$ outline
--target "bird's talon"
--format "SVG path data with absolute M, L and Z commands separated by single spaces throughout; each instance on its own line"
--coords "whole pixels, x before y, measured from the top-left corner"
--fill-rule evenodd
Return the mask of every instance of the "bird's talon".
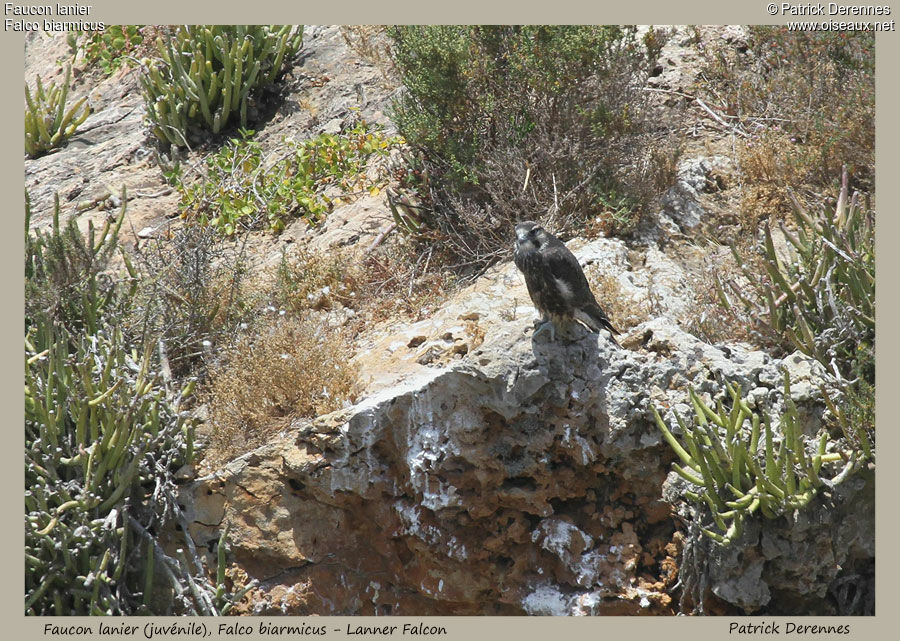
M 535 338 L 549 327 L 551 335 L 551 342 L 555 342 L 555 328 L 553 322 L 548 320 L 540 323 L 540 324 L 535 331 L 532 338 Z

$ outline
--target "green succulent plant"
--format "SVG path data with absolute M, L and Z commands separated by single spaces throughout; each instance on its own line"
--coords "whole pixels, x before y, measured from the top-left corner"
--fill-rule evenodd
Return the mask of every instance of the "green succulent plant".
M 730 310 L 736 307 L 755 322 L 763 335 L 786 351 L 798 350 L 818 360 L 834 380 L 822 391 L 826 401 L 833 407 L 832 416 L 850 440 L 871 455 L 874 443 L 875 325 L 875 214 L 859 193 L 849 194 L 847 168 L 842 172 L 841 189 L 833 206 L 825 206 L 817 213 L 807 211 L 792 194 L 794 229 L 781 224 L 781 232 L 786 242 L 785 250 L 778 252 L 771 230 L 766 226 L 762 245 L 755 257 L 742 256 L 733 245 L 732 252 L 742 272 L 744 283 L 716 278 L 720 305 Z
M 24 367 L 25 492 L 24 497 L 25 560 L 24 611 L 32 615 L 223 614 L 252 584 L 232 593 L 225 589 L 223 566 L 225 539 L 220 540 L 217 583 L 213 584 L 199 560 L 175 494 L 174 473 L 193 456 L 193 419 L 180 407 L 193 392 L 194 383 L 190 381 L 174 394 L 155 360 L 157 340 L 140 341 L 121 328 L 121 315 L 132 304 L 138 275 L 124 251 L 125 276 L 119 281 L 109 279 L 109 262 L 118 249 L 117 234 L 124 220 L 127 198 L 122 193 L 122 209 L 114 223 L 107 222 L 98 237 L 91 225 L 84 237 L 72 217 L 62 226 L 57 197 L 50 231 L 31 231 L 31 206 L 26 193 L 25 260 L 26 291 L 36 295 L 26 300 Z M 154 536 L 172 519 L 182 525 L 182 535 L 193 559 L 170 557 Z
M 26 82 L 25 87 L 26 108 L 24 117 L 25 125 L 25 153 L 32 158 L 36 158 L 65 143 L 90 114 L 91 110 L 86 98 L 81 98 L 67 109 L 67 100 L 71 77 L 71 67 L 67 65 L 65 79 L 61 86 L 51 82 L 46 88 L 40 78 L 36 78 L 36 86 L 33 95 Z
M 152 132 L 161 140 L 177 146 L 187 146 L 187 134 L 193 128 L 204 129 L 217 134 L 236 118 L 242 128 L 248 124 L 248 103 L 258 90 L 274 82 L 282 71 L 284 64 L 296 54 L 302 43 L 303 27 L 268 25 L 236 25 L 232 26 L 197 25 L 178 27 L 173 35 L 156 39 L 160 58 L 143 58 L 141 84 Z
M 758 511 L 768 518 L 775 518 L 786 512 L 805 507 L 822 488 L 839 484 L 869 458 L 868 454 L 851 448 L 846 452 L 829 451 L 829 434 L 823 429 L 818 439 L 807 439 L 801 433 L 797 408 L 791 398 L 789 376 L 784 373 L 784 409 L 778 423 L 780 434 L 775 431 L 768 413 L 753 411 L 742 397 L 740 386 L 734 382 L 727 386 L 731 401 L 730 410 L 719 400 L 714 409 L 705 403 L 692 388 L 689 392 L 695 419 L 690 427 L 675 413 L 681 436 L 680 441 L 662 419 L 655 407 L 651 407 L 657 426 L 681 462 L 672 464 L 672 469 L 694 487 L 683 494 L 692 502 L 708 507 L 715 529 L 702 527 L 703 534 L 726 546 L 742 535 L 744 522 Z M 840 471 L 827 474 L 827 465 L 843 462 L 844 466 Z
M 778 255 L 769 226 L 765 227 L 764 244 L 760 256 L 766 271 L 764 278 L 754 271 L 737 251 L 733 252 L 744 276 L 751 285 L 750 291 L 746 291 L 733 281 L 720 285 L 720 300 L 727 308 L 732 305 L 730 294 L 752 315 L 761 319 L 763 329 L 778 340 L 786 338 L 789 346 L 817 359 L 830 370 L 837 368 L 844 376 L 850 373 L 859 357 L 860 348 L 873 349 L 875 330 L 875 255 L 873 211 L 864 206 L 858 193 L 850 197 L 846 168 L 837 201 L 832 208 L 824 208 L 817 214 L 806 211 L 792 194 L 795 230 L 790 230 L 782 222 L 781 231 L 787 242 L 787 255 Z

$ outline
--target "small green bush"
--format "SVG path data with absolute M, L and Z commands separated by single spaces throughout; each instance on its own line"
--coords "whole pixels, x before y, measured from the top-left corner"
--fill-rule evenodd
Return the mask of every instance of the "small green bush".
M 393 118 L 408 144 L 423 152 L 422 166 L 414 169 L 430 176 L 430 184 L 413 185 L 412 192 L 440 210 L 437 224 L 464 257 L 481 262 L 508 252 L 511 225 L 522 218 L 550 217 L 560 233 L 574 231 L 579 223 L 598 216 L 605 218 L 609 232 L 626 234 L 634 230 L 643 208 L 654 194 L 657 159 L 651 156 L 649 145 L 639 143 L 658 124 L 650 118 L 648 95 L 641 88 L 661 43 L 660 33 L 642 43 L 633 29 L 610 26 L 433 26 L 389 28 L 395 64 L 406 90 L 393 105 Z
M 106 75 L 111 75 L 123 65 L 133 64 L 135 51 L 144 41 L 143 27 L 139 25 L 107 25 L 103 31 L 91 31 L 75 30 L 69 32 L 67 40 L 74 60 L 81 51 L 84 60 L 89 66 L 98 65 Z
M 67 65 L 65 79 L 61 87 L 52 82 L 46 89 L 39 78 L 36 78 L 36 88 L 33 95 L 26 82 L 25 87 L 26 106 L 24 118 L 25 130 L 25 153 L 32 158 L 36 158 L 65 143 L 90 114 L 92 109 L 86 104 L 87 98 L 82 98 L 66 110 L 66 104 L 71 78 L 71 67 Z
M 385 155 L 402 140 L 386 136 L 361 121 L 340 135 L 322 134 L 314 138 L 298 142 L 286 142 L 288 152 L 274 162 L 268 162 L 259 143 L 252 139 L 253 131 L 242 130 L 240 138 L 232 138 L 219 152 L 208 157 L 203 178 L 186 186 L 183 181 L 175 182 L 182 193 L 180 205 L 185 218 L 214 226 L 227 235 L 233 235 L 240 227 L 257 228 L 263 223 L 276 232 L 282 230 L 291 217 L 300 216 L 315 224 L 325 217 L 340 196 L 327 196 L 325 190 L 338 187 L 342 194 L 380 189 L 379 185 L 370 181 L 365 175 L 367 163 L 372 155 Z
M 178 27 L 173 35 L 156 39 L 160 59 L 142 59 L 143 71 L 141 81 L 149 121 L 153 132 L 159 139 L 177 146 L 187 146 L 189 133 L 193 130 L 207 130 L 217 134 L 237 117 L 242 128 L 248 125 L 248 104 L 259 91 L 274 82 L 302 45 L 303 27 L 270 25 L 264 26 L 241 25 L 233 26 L 198 25 Z

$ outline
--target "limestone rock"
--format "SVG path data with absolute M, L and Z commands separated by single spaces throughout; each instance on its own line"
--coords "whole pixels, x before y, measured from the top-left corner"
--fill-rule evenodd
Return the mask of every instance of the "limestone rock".
M 666 317 L 653 318 L 623 335 L 621 350 L 604 333 L 592 334 L 577 325 L 566 339 L 532 338 L 535 313 L 513 266 L 505 264 L 488 273 L 424 321 L 390 327 L 356 357 L 367 385 L 359 404 L 311 422 L 298 421 L 278 439 L 188 486 L 194 501 L 214 494 L 224 498 L 224 508 L 208 507 L 206 521 L 229 525 L 234 562 L 259 583 L 246 610 L 262 614 L 667 614 L 675 613 L 673 551 L 681 537 L 670 510 L 686 508 L 667 477 L 673 455 L 653 422 L 649 404 L 687 416 L 689 386 L 708 399 L 722 392 L 723 381 L 736 381 L 776 411 L 782 402 L 784 366 L 813 390 L 823 374 L 809 358 L 796 353 L 781 361 L 739 344 L 711 346 L 691 336 Z M 839 536 L 847 552 L 828 542 L 835 514 L 824 509 L 797 517 L 791 527 L 754 522 L 758 544 L 742 556 L 690 539 L 685 555 L 692 563 L 702 552 L 714 568 L 688 567 L 688 576 L 705 576 L 709 587 L 703 598 L 736 612 L 761 610 L 786 591 L 826 595 L 845 561 L 865 566 L 873 530 L 845 525 Z M 628 269 L 614 241 L 572 244 L 578 258 L 620 275 Z M 821 400 L 804 392 L 791 395 L 811 420 L 821 415 Z M 821 571 L 802 581 L 798 569 L 813 556 Z
M 663 222 L 674 221 L 682 231 L 697 227 L 707 215 L 702 203 L 701 193 L 714 192 L 722 188 L 721 177 L 729 172 L 730 160 L 724 156 L 685 158 L 677 166 L 676 183 L 663 197 L 663 210 L 660 215 Z

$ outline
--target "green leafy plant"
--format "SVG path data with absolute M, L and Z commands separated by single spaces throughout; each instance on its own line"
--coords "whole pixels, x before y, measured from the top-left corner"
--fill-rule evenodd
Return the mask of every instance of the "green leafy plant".
M 393 146 L 400 144 L 401 140 L 395 137 L 385 137 L 379 130 L 371 130 L 363 120 L 341 135 L 322 134 L 314 138 L 296 143 L 287 142 L 288 152 L 272 162 L 265 158 L 260 144 L 252 139 L 253 131 L 241 130 L 241 138 L 231 138 L 218 153 L 208 157 L 203 178 L 188 186 L 183 182 L 177 183 L 182 195 L 180 206 L 184 217 L 214 226 L 227 235 L 235 234 L 239 225 L 254 229 L 264 222 L 274 231 L 280 231 L 292 216 L 302 216 L 312 223 L 322 220 L 342 196 L 329 196 L 325 193 L 328 188 L 338 188 L 344 194 L 366 191 L 377 193 L 380 184 L 371 182 L 365 175 L 366 165 L 372 155 L 386 155 Z
M 36 87 L 33 95 L 26 82 L 25 87 L 26 106 L 24 118 L 25 124 L 25 153 L 32 158 L 36 158 L 65 143 L 90 114 L 91 110 L 86 98 L 82 98 L 67 109 L 67 100 L 71 76 L 71 67 L 67 65 L 65 79 L 61 86 L 53 83 L 45 87 L 40 78 L 36 78 Z
M 143 27 L 139 25 L 107 25 L 103 31 L 90 31 L 76 30 L 68 32 L 67 41 L 74 60 L 81 51 L 84 59 L 88 65 L 98 65 L 108 76 L 124 65 L 132 64 L 134 54 L 137 48 L 144 42 Z
M 789 376 L 784 374 L 784 409 L 778 421 L 779 433 L 773 428 L 769 415 L 753 411 L 742 397 L 740 386 L 735 383 L 727 385 L 732 407 L 727 410 L 720 398 L 712 409 L 691 389 L 690 398 L 694 411 L 694 422 L 689 428 L 676 412 L 675 416 L 681 435 L 681 442 L 665 424 L 655 407 L 651 407 L 656 423 L 666 440 L 684 465 L 673 463 L 672 469 L 696 488 L 683 493 L 690 501 L 708 507 L 715 529 L 702 527 L 704 534 L 720 544 L 728 545 L 742 535 L 744 521 L 758 511 L 768 518 L 775 518 L 786 512 L 805 507 L 823 486 L 835 486 L 850 476 L 871 454 L 871 450 L 842 452 L 829 451 L 829 435 L 824 429 L 816 440 L 806 440 L 801 432 L 798 411 L 791 398 Z M 826 475 L 826 464 L 844 462 L 843 470 Z
M 160 140 L 179 146 L 187 146 L 187 134 L 193 129 L 204 129 L 217 134 L 237 117 L 242 128 L 248 125 L 248 105 L 258 91 L 274 82 L 302 44 L 303 27 L 268 25 L 264 26 L 242 25 L 231 26 L 197 25 L 178 27 L 173 35 L 156 39 L 160 58 L 143 58 L 141 81 L 149 121 L 153 132 Z

